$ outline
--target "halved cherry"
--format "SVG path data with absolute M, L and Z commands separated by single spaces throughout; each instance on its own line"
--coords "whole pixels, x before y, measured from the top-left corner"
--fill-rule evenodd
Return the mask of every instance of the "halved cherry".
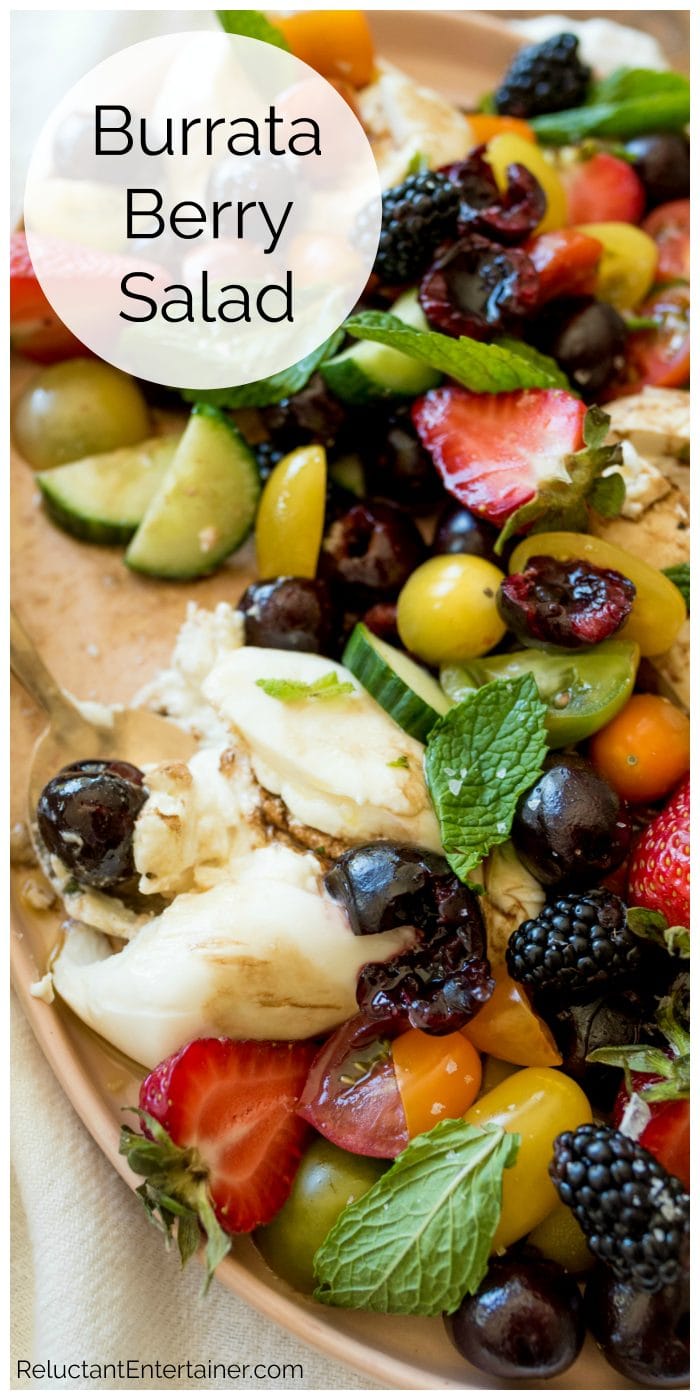
M 690 200 L 680 199 L 659 206 L 644 220 L 642 227 L 655 241 L 659 250 L 659 256 L 656 277 L 659 282 L 673 281 L 677 279 L 690 280 Z
M 626 346 L 625 369 L 621 379 L 610 385 L 604 397 L 608 400 L 637 392 L 645 386 L 664 387 L 678 387 L 688 383 L 690 370 L 690 293 L 688 283 L 678 283 L 660 289 L 640 306 L 635 314 L 641 318 L 650 318 L 656 321 L 656 329 L 633 331 L 628 337 Z
M 561 295 L 593 293 L 596 283 L 596 273 L 603 249 L 600 240 L 573 228 L 562 228 L 533 237 L 523 245 L 537 271 L 539 279 L 539 305 Z

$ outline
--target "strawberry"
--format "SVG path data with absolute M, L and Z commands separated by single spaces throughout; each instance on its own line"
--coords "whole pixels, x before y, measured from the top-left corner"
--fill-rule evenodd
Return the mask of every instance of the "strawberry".
M 661 913 L 672 926 L 688 927 L 690 915 L 690 784 L 689 777 L 681 785 L 662 811 L 648 826 L 633 849 L 629 872 L 629 902 Z
M 578 161 L 562 174 L 567 198 L 567 222 L 571 225 L 614 221 L 633 224 L 637 224 L 643 215 L 646 199 L 643 183 L 630 163 L 603 150 L 586 160 Z
M 412 415 L 419 437 L 431 455 L 448 491 L 476 514 L 499 526 L 515 511 L 535 498 L 548 482 L 565 480 L 564 458 L 582 447 L 585 405 L 571 393 L 556 389 L 532 389 L 509 392 L 476 394 L 453 384 L 432 390 L 413 404 Z
M 29 253 L 25 233 L 19 231 L 11 236 L 10 255 L 10 303 L 12 348 L 41 363 L 50 363 L 70 356 L 85 355 L 85 349 L 62 322 L 48 301 L 36 276 Z
M 146 1178 L 139 1190 L 151 1218 L 170 1240 L 176 1222 L 178 1243 L 184 1263 L 199 1242 L 198 1222 L 207 1233 L 207 1279 L 230 1248 L 229 1236 L 268 1223 L 286 1201 L 309 1130 L 295 1111 L 316 1047 L 309 1042 L 271 1042 L 205 1038 L 193 1041 L 155 1068 L 142 1082 L 138 1107 L 145 1136 L 123 1127 L 120 1148 L 134 1171 Z
M 574 228 L 563 228 L 535 236 L 523 245 L 538 274 L 539 282 L 538 304 L 541 305 L 556 297 L 571 294 L 592 294 L 595 289 L 597 268 L 603 251 L 601 241 Z
M 649 1120 L 639 1133 L 637 1140 L 672 1174 L 677 1176 L 690 1190 L 690 1100 L 686 1097 L 662 1102 L 648 1103 Z M 643 1099 L 643 1092 L 655 1084 L 662 1082 L 659 1075 L 631 1074 L 631 1092 Z M 630 1094 L 624 1086 L 618 1094 L 614 1107 L 612 1120 L 613 1126 L 619 1127 L 631 1098 Z

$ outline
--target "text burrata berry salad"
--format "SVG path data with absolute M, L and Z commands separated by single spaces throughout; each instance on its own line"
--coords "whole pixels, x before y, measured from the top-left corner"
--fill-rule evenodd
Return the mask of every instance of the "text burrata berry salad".
M 345 11 L 272 16 L 276 39 L 338 84 L 369 133 L 384 189 L 382 229 L 373 273 L 361 303 L 333 338 L 283 374 L 238 388 L 196 393 L 185 426 L 159 392 L 84 354 L 44 301 L 21 232 L 12 239 L 12 333 L 16 348 L 45 364 L 15 404 L 14 435 L 55 525 L 92 545 L 126 546 L 126 566 L 156 578 L 191 580 L 212 572 L 253 534 L 258 574 L 240 597 L 188 608 L 170 663 L 136 698 L 191 732 L 198 746 L 189 762 L 78 759 L 47 782 L 36 810 L 35 843 L 66 917 L 38 995 L 59 996 L 82 1021 L 143 1069 L 140 1097 L 120 1140 L 148 1212 L 187 1261 L 205 1235 L 207 1278 L 245 1232 L 283 1283 L 329 1307 L 441 1318 L 464 1361 L 503 1382 L 536 1382 L 569 1370 L 589 1330 L 613 1367 L 636 1385 L 686 1385 L 689 1347 L 689 1047 L 688 80 L 670 72 L 628 67 L 599 77 L 567 33 L 522 50 L 477 112 L 459 109 L 374 56 L 364 15 Z

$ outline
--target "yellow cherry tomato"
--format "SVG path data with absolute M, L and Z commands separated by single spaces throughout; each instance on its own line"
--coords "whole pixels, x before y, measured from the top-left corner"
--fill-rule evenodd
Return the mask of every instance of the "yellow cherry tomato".
M 557 1263 L 570 1272 L 578 1274 L 588 1271 L 594 1264 L 594 1257 L 589 1249 L 585 1236 L 569 1207 L 560 1202 L 554 1209 L 535 1229 L 528 1238 L 528 1242 L 547 1258 Z
M 462 661 L 481 656 L 490 651 L 502 639 L 506 629 L 497 610 L 496 595 L 504 575 L 494 564 L 475 555 L 451 554 L 433 557 L 417 568 L 409 578 L 398 599 L 397 624 L 401 640 L 406 649 L 432 665 Z
M 326 493 L 326 455 L 323 446 L 314 444 L 294 450 L 277 463 L 263 489 L 257 516 L 255 536 L 258 572 L 262 579 L 286 575 L 311 578 L 315 577 L 323 530 Z
M 673 644 L 686 620 L 685 602 L 678 589 L 661 571 L 623 549 L 595 536 L 562 531 L 539 534 L 521 541 L 510 556 L 509 569 L 511 573 L 522 571 L 531 555 L 548 555 L 558 559 L 583 559 L 598 567 L 614 569 L 629 579 L 635 585 L 636 595 L 629 617 L 616 636 L 616 640 L 634 641 L 638 644 L 642 656 L 655 656 L 667 651 Z
M 480 1056 L 459 1031 L 443 1036 L 433 1036 L 412 1028 L 396 1038 L 392 1044 L 393 1063 L 410 1138 L 427 1131 L 443 1119 L 461 1117 L 478 1095 L 482 1074 Z
M 690 723 L 688 717 L 665 697 L 649 694 L 635 694 L 615 718 L 590 739 L 589 755 L 594 766 L 622 798 L 633 803 L 653 802 L 664 796 L 683 778 L 690 766 Z
M 508 133 L 517 135 L 531 144 L 536 144 L 536 136 L 534 131 L 527 121 L 521 118 L 511 116 L 486 113 L 470 113 L 467 119 L 474 145 L 479 145 L 487 143 L 497 136 Z
M 464 1115 L 466 1121 L 473 1124 L 497 1123 L 506 1131 L 520 1134 L 521 1140 L 515 1164 L 504 1172 L 501 1215 L 492 1246 L 492 1252 L 500 1251 L 534 1229 L 558 1204 L 558 1195 L 548 1173 L 555 1137 L 591 1120 L 591 1108 L 583 1091 L 575 1081 L 554 1068 L 526 1068 L 504 1080 L 499 1086 L 477 1101 Z
M 495 989 L 489 1000 L 464 1028 L 462 1034 L 483 1054 L 496 1055 L 516 1065 L 534 1067 L 559 1066 L 563 1061 L 549 1028 L 533 1009 L 524 988 L 510 977 L 504 966 L 492 967 L 492 974 L 496 983 Z
M 374 76 L 375 66 L 373 41 L 368 22 L 362 10 L 306 10 L 295 12 L 270 12 L 270 19 L 283 33 L 293 54 L 328 79 L 345 81 L 358 88 L 367 85 Z
M 595 296 L 621 309 L 629 309 L 638 305 L 644 298 L 654 282 L 658 261 L 658 246 L 650 236 L 641 229 L 631 224 L 611 221 L 578 225 L 579 231 L 599 240 L 603 249 L 596 276 Z
M 509 165 L 516 163 L 524 165 L 537 180 L 543 189 L 547 203 L 545 215 L 535 230 L 537 234 L 559 229 L 566 224 L 567 204 L 564 187 L 557 172 L 547 159 L 541 148 L 519 133 L 505 132 L 492 137 L 486 148 L 485 158 L 491 165 L 500 189 L 504 190 L 507 185 L 507 170 Z

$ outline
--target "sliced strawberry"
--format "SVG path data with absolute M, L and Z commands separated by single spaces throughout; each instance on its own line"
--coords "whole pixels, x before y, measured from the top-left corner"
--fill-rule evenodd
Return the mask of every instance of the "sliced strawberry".
M 49 363 L 72 356 L 86 354 L 85 348 L 61 321 L 48 301 L 36 277 L 29 254 L 25 233 L 19 232 L 12 235 L 10 250 L 10 304 L 11 340 L 13 349 L 41 363 Z
M 671 926 L 689 927 L 690 914 L 690 780 L 686 778 L 661 813 L 650 823 L 633 849 L 629 872 L 629 903 L 662 913 Z
M 310 1042 L 264 1042 L 206 1038 L 191 1042 L 151 1072 L 141 1086 L 139 1105 L 147 1137 L 124 1129 L 121 1149 L 136 1172 L 147 1179 L 140 1191 L 155 1221 L 170 1234 L 173 1201 L 180 1207 L 190 1235 L 197 1220 L 208 1231 L 210 1272 L 228 1249 L 226 1236 L 251 1230 L 270 1221 L 287 1199 L 309 1129 L 295 1111 L 316 1047 Z
M 563 175 L 567 199 L 567 222 L 572 225 L 610 221 L 637 224 L 643 215 L 646 199 L 643 183 L 631 164 L 607 152 L 602 151 L 585 160 L 575 162 Z
M 637 1139 L 666 1169 L 681 1180 L 689 1191 L 690 1187 L 690 1104 L 688 1098 L 648 1104 L 649 1118 Z M 661 1081 L 658 1075 L 631 1074 L 632 1092 L 637 1094 Z M 624 1087 L 618 1095 L 613 1112 L 613 1126 L 619 1126 L 631 1097 Z
M 659 1003 L 657 1022 L 668 1044 L 664 1049 L 649 1045 L 624 1047 L 609 1051 L 609 1062 L 625 1067 L 625 1078 L 613 1106 L 612 1123 L 640 1143 L 670 1172 L 681 1180 L 690 1190 L 690 1041 L 687 1029 L 678 1016 L 682 993 L 672 994 Z
M 539 305 L 561 295 L 578 294 L 592 294 L 595 289 L 597 268 L 603 251 L 602 243 L 597 239 L 574 228 L 562 228 L 536 236 L 523 245 L 537 271 L 539 279 Z
M 566 478 L 563 470 L 564 458 L 582 447 L 585 405 L 571 393 L 556 389 L 532 389 L 493 394 L 476 394 L 458 386 L 448 385 L 429 392 L 413 404 L 412 418 L 422 443 L 428 449 L 448 491 L 476 514 L 499 526 L 518 508 L 534 499 L 545 483 Z

